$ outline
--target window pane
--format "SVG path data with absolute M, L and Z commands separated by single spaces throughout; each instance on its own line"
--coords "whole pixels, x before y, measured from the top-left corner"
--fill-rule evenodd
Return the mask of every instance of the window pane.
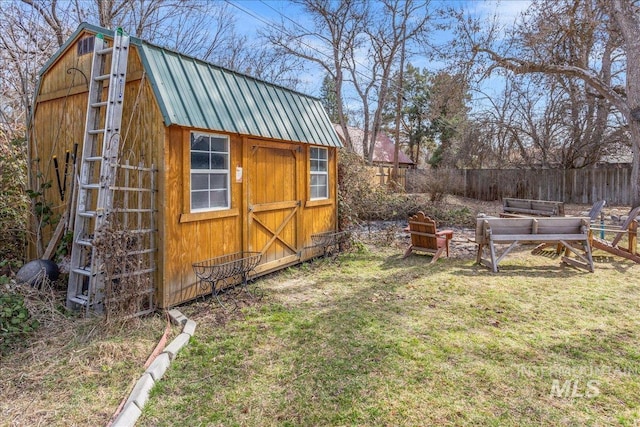
M 328 150 L 323 148 L 313 148 L 313 146 L 310 150 L 310 158 L 312 159 L 327 160 L 328 156 Z
M 326 172 L 328 164 L 326 160 L 318 160 L 318 169 L 316 170 Z
M 318 188 L 313 186 L 311 188 L 311 199 L 315 199 L 319 198 L 318 193 Z
M 211 169 L 221 169 L 225 170 L 228 169 L 227 163 L 228 155 L 226 154 L 220 154 L 212 153 L 211 156 Z
M 319 165 L 318 160 L 311 159 L 310 164 L 311 171 L 319 171 Z
M 226 188 L 221 190 L 214 190 L 210 191 L 209 196 L 210 194 L 211 207 L 226 207 L 227 205 L 227 192 Z
M 191 183 L 191 189 L 195 191 L 198 190 L 208 190 L 209 188 L 209 178 L 208 174 L 192 174 Z
M 209 142 L 210 138 L 208 136 L 202 135 L 198 135 L 192 134 L 191 139 L 192 139 L 191 144 L 191 150 L 204 151 L 210 151 Z
M 191 152 L 191 169 L 210 169 L 209 160 L 209 153 Z
M 327 175 L 315 174 L 311 176 L 311 185 L 314 186 L 326 186 L 327 184 Z
M 221 138 L 211 137 L 211 151 L 220 152 L 228 152 L 227 145 L 227 141 L 225 138 Z
M 209 199 L 207 191 L 192 191 L 191 196 L 191 210 L 200 209 L 204 209 L 209 208 Z
M 210 181 L 211 183 L 209 188 L 212 189 L 226 189 L 227 185 L 227 176 L 222 174 L 211 174 L 210 177 Z
M 328 179 L 327 175 L 319 174 L 312 174 L 311 177 L 311 199 L 318 198 L 328 198 Z
M 311 198 L 314 199 L 322 198 L 326 198 L 328 197 L 327 192 L 327 188 L 323 186 L 315 186 L 317 187 L 312 186 L 311 189 Z

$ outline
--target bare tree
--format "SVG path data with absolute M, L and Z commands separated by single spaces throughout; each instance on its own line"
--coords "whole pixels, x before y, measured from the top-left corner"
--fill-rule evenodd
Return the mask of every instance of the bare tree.
M 259 54 L 265 50 L 250 50 L 245 38 L 238 36 L 235 30 L 235 20 L 225 4 L 192 0 L 73 0 L 69 1 L 47 0 L 13 0 L 3 2 L 0 18 L 0 124 L 11 140 L 22 138 L 29 128 L 30 109 L 33 103 L 38 71 L 64 43 L 80 22 L 85 21 L 109 28 L 119 26 L 129 33 L 154 43 L 183 51 L 194 49 L 192 53 L 205 59 L 219 61 L 221 65 L 233 68 L 254 71 L 263 75 L 278 76 L 283 82 L 287 75 L 287 67 L 295 67 L 295 63 L 280 60 L 276 55 Z M 38 174 L 30 167 L 30 185 L 36 194 L 45 183 L 38 182 Z M 42 245 L 39 235 L 42 227 L 35 225 L 34 230 L 37 244 Z M 40 153 L 28 153 L 28 158 L 36 158 Z M 209 32 L 200 30 L 209 27 Z M 288 83 L 295 84 L 295 78 Z M 36 143 L 27 147 L 37 147 Z
M 359 36 L 367 24 L 368 11 L 365 0 L 345 0 L 337 2 L 332 2 L 324 0 L 294 0 L 313 19 L 313 29 L 308 29 L 291 20 L 282 22 L 279 26 L 269 29 L 265 35 L 269 42 L 285 55 L 290 56 L 314 63 L 321 67 L 335 83 L 335 94 L 337 101 L 337 113 L 346 141 L 347 146 L 352 147 L 346 121 L 346 115 L 343 109 L 343 94 L 345 79 L 345 71 L 348 61 L 352 60 L 349 55 L 353 55 L 360 46 Z
M 389 99 L 393 73 L 398 67 L 398 56 L 404 46 L 410 42 L 419 43 L 425 40 L 427 31 L 427 25 L 431 18 L 429 11 L 430 1 L 415 1 L 385 0 L 381 2 L 382 11 L 378 11 L 370 17 L 364 29 L 367 49 L 365 57 L 370 59 L 364 66 L 357 60 L 356 50 L 352 51 L 348 58 L 347 68 L 351 76 L 353 84 L 362 102 L 364 127 L 363 152 L 367 161 L 372 162 L 375 143 L 382 126 L 384 108 Z M 406 57 L 412 56 L 410 49 Z M 394 94 L 399 89 L 395 87 Z
M 528 14 L 539 19 L 525 21 L 511 40 L 513 44 L 511 50 L 500 51 L 487 44 L 477 44 L 474 50 L 477 54 L 486 55 L 494 65 L 518 74 L 540 73 L 550 75 L 559 75 L 580 80 L 617 109 L 626 122 L 632 143 L 633 158 L 632 167 L 632 200 L 634 205 L 640 204 L 640 4 L 631 0 L 565 0 L 560 2 L 552 1 L 537 1 Z M 564 53 L 573 51 L 559 48 L 575 43 L 577 39 L 592 36 L 599 39 L 600 51 L 606 53 L 596 61 L 588 61 L 590 52 L 575 51 L 567 57 Z M 607 72 L 609 60 L 611 70 L 620 70 L 615 76 Z M 583 19 L 563 19 L 567 16 Z
M 70 32 L 61 24 L 60 15 L 64 15 L 66 11 L 56 9 L 56 2 L 36 2 L 32 8 L 30 0 L 22 2 L 10 2 L 3 6 L 3 12 L 0 17 L 0 90 L 3 100 L 0 110 L 0 119 L 7 124 L 23 122 L 19 128 L 23 129 L 28 117 L 28 112 L 32 102 L 32 95 L 34 91 L 37 72 L 41 66 L 49 57 L 64 41 Z M 17 129 L 14 125 L 10 129 Z

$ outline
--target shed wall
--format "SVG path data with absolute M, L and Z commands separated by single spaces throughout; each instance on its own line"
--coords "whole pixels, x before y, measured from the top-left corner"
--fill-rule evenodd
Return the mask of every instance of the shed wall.
M 159 257 L 163 266 L 161 284 L 158 291 L 158 301 L 161 307 L 173 306 L 210 292 L 208 285 L 198 283 L 192 267 L 193 263 L 242 251 L 264 251 L 263 259 L 256 271 L 262 274 L 302 261 L 319 254 L 321 250 L 312 247 L 311 234 L 336 229 L 336 148 L 329 148 L 330 199 L 322 201 L 309 201 L 309 174 L 308 145 L 252 138 L 229 133 L 230 148 L 231 208 L 224 210 L 190 214 L 190 129 L 171 127 L 168 132 L 169 140 L 165 147 L 164 182 L 161 205 L 165 219 L 161 233 L 162 241 Z
M 64 175 L 66 152 L 72 153 L 77 142 L 77 173 L 79 173 L 87 105 L 88 87 L 92 57 L 91 53 L 78 56 L 77 43 L 70 43 L 67 49 L 42 75 L 34 109 L 30 141 L 30 146 L 32 189 L 42 188 L 43 183 L 49 183 L 44 192 L 44 201 L 52 207 L 55 221 L 43 228 L 43 244 L 48 244 L 58 219 L 65 220 L 65 214 L 72 196 L 70 183 L 74 178 L 73 165 L 70 158 L 66 179 Z M 121 163 L 127 162 L 131 165 L 137 165 L 161 167 L 161 158 L 165 129 L 160 112 L 136 49 L 133 45 L 129 53 L 120 149 Z M 63 188 L 66 180 L 66 193 L 63 201 L 59 191 L 53 155 L 57 156 L 59 167 L 58 172 Z M 35 241 L 31 241 L 29 247 L 29 258 L 35 258 L 40 255 Z M 129 197 L 129 203 L 137 204 L 136 194 Z M 123 203 L 123 198 L 116 196 L 115 207 Z M 147 176 L 144 186 L 151 185 Z M 125 184 L 119 177 L 117 185 Z M 161 221 L 161 215 L 157 215 L 156 222 Z

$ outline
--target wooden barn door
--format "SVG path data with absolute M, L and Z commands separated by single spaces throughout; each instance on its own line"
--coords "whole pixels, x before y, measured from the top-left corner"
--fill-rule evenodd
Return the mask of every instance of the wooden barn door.
M 246 163 L 248 208 L 247 235 L 247 251 L 262 251 L 262 260 L 255 272 L 271 270 L 281 266 L 299 261 L 301 256 L 301 235 L 299 231 L 301 210 L 301 203 L 299 181 L 301 177 L 301 150 L 295 145 L 272 143 L 250 140 L 248 144 L 248 162 Z

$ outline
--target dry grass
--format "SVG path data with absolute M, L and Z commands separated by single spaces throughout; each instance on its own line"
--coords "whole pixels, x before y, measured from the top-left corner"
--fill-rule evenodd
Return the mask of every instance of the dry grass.
M 106 425 L 120 403 L 144 370 L 143 365 L 165 330 L 166 318 L 161 314 L 142 319 L 106 322 L 101 318 L 83 319 L 65 316 L 59 306 L 64 299 L 63 293 L 46 285 L 42 291 L 22 287 L 29 310 L 42 323 L 40 328 L 25 349 L 19 349 L 2 358 L 0 365 L 0 378 L 2 398 L 0 402 L 0 425 L 15 426 L 58 425 Z

